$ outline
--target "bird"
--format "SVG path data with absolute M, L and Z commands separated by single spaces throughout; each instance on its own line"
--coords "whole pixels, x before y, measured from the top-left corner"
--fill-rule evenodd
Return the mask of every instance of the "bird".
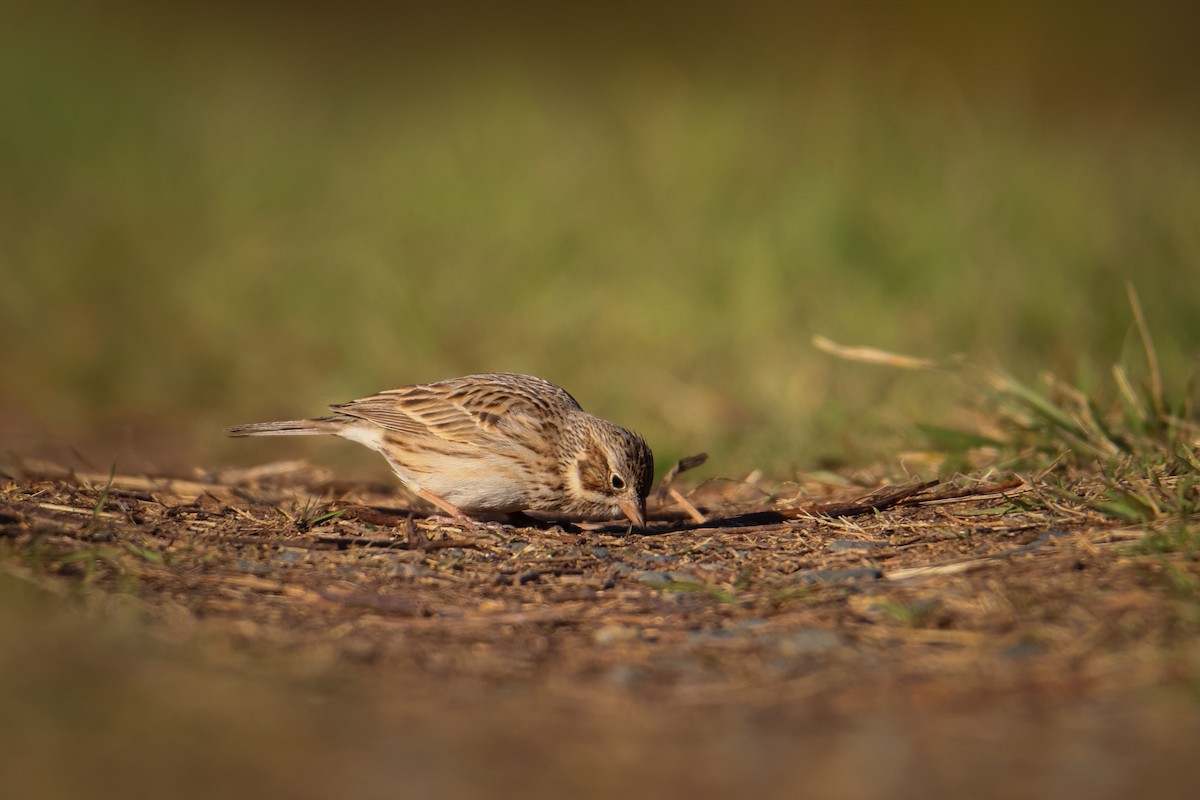
M 382 454 L 400 481 L 412 492 L 455 519 L 466 522 L 472 515 L 523 512 L 548 512 L 553 516 L 592 519 L 616 519 L 623 515 L 638 529 L 645 529 L 645 505 L 653 480 L 653 452 L 640 435 L 585 411 L 566 390 L 540 377 L 511 373 L 484 373 L 391 389 L 345 403 L 331 405 L 332 415 L 309 419 L 253 423 L 226 428 L 230 436 L 331 435 L 354 441 Z

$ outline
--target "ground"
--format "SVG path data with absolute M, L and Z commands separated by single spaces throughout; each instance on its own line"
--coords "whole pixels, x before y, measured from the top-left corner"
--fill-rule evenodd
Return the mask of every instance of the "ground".
M 1195 555 L 1161 546 L 1163 531 L 1120 524 L 1085 505 L 1048 499 L 1035 477 L 882 485 L 866 475 L 774 485 L 757 476 L 659 488 L 645 533 L 614 525 L 465 525 L 427 516 L 391 486 L 340 483 L 307 464 L 290 462 L 184 478 L 97 473 L 28 462 L 9 466 L 0 477 L 0 678 L 12 722 L 0 742 L 23 796 L 164 792 L 177 796 L 417 796 L 663 794 L 670 796 L 912 796 L 968 791 L 977 796 L 1185 796 L 1200 772 L 1194 756 L 1200 737 L 1200 606 Z

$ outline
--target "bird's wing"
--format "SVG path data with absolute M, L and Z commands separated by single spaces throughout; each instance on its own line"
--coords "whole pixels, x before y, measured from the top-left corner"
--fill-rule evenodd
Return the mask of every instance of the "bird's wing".
M 502 435 L 541 434 L 547 423 L 568 408 L 578 408 L 578 404 L 564 390 L 540 379 L 505 375 L 481 375 L 395 389 L 343 404 L 331 407 L 339 413 L 364 419 L 403 436 L 416 438 L 431 437 L 447 441 L 470 444 Z

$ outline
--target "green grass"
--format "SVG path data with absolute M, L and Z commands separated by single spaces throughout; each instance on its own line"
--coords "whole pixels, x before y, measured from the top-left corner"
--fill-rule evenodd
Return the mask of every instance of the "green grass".
M 1110 385 L 1090 394 L 1051 375 L 1043 376 L 1043 388 L 1033 388 L 1010 376 L 997 373 L 992 378 L 996 415 L 995 425 L 1006 433 L 1001 436 L 1017 453 L 1017 463 L 1044 464 L 1043 472 L 1053 469 L 1064 476 L 1058 484 L 1059 492 L 1110 516 L 1135 524 L 1174 520 L 1183 525 L 1200 518 L 1200 417 L 1196 416 L 1194 376 L 1183 385 L 1166 387 L 1157 350 L 1136 293 L 1129 287 L 1129 303 L 1142 348 L 1141 364 L 1114 363 Z M 1104 489 L 1087 497 L 1077 497 L 1067 485 L 1073 469 L 1089 470 L 1098 467 Z M 1136 385 L 1129 375 L 1134 369 L 1146 377 Z
M 1133 284 L 1126 286 L 1131 316 L 1141 347 L 1140 358 L 1125 357 L 1111 365 L 1109 381 L 1087 376 L 1076 383 L 1044 370 L 1036 383 L 1023 381 L 1008 371 L 954 359 L 944 363 L 871 348 L 847 348 L 824 339 L 817 345 L 846 360 L 938 373 L 937 380 L 976 388 L 976 425 L 968 430 L 935 424 L 919 424 L 915 426 L 932 449 L 946 455 L 940 469 L 944 476 L 972 469 L 972 459 L 990 451 L 992 468 L 1027 472 L 1064 481 L 1076 473 L 1097 471 L 1106 489 L 1093 497 L 1070 496 L 1072 501 L 1129 521 L 1151 521 L 1175 517 L 1186 519 L 1200 514 L 1200 417 L 1197 413 L 1197 373 L 1163 377 L 1161 358 Z M 1103 374 L 1089 367 L 1088 375 Z
M 737 596 L 710 584 L 700 582 L 681 580 L 670 580 L 668 581 L 643 581 L 650 588 L 667 592 L 701 594 L 723 603 L 739 603 Z
M 89 535 L 96 532 L 99 532 L 101 523 L 101 514 L 108 499 L 112 487 L 112 483 L 116 473 L 115 463 L 110 472 L 108 479 L 102 488 L 93 509 L 90 522 L 88 528 Z
M 1129 547 L 1129 553 L 1136 555 L 1163 555 L 1181 553 L 1193 560 L 1200 559 L 1200 526 L 1181 523 L 1169 526 L 1166 530 L 1152 532 Z
M 301 532 L 305 532 L 326 522 L 340 518 L 345 513 L 345 509 L 327 511 L 325 504 L 312 500 L 306 500 L 295 515 L 293 522 L 296 529 Z
M 994 473 L 1016 472 L 1031 477 L 1035 492 L 1018 502 L 1037 508 L 1057 498 L 1131 524 L 1145 524 L 1160 532 L 1165 524 L 1174 524 L 1174 534 L 1157 534 L 1151 550 L 1169 546 L 1172 552 L 1189 542 L 1191 525 L 1200 519 L 1200 417 L 1197 413 L 1196 372 L 1164 376 L 1160 355 L 1135 288 L 1127 286 L 1130 314 L 1141 349 L 1137 358 L 1128 355 L 1110 366 L 1110 380 L 1080 379 L 1076 384 L 1045 370 L 1037 383 L 1025 382 L 1009 372 L 956 359 L 945 364 L 877 349 L 846 348 L 823 339 L 819 347 L 848 360 L 937 373 L 935 380 L 957 386 L 951 395 L 972 387 L 976 394 L 976 417 L 972 428 L 963 429 L 933 424 L 916 425 L 929 448 L 924 463 L 936 466 L 943 480 L 987 468 Z
M 910 20 L 879 48 L 851 11 L 828 30 L 793 18 L 725 27 L 708 12 L 667 46 L 637 26 L 610 21 L 597 36 L 633 36 L 627 49 L 562 45 L 551 34 L 485 43 L 444 34 L 420 47 L 421 30 L 371 31 L 299 16 L 281 33 L 272 19 L 182 21 L 102 10 L 83 2 L 9 13 L 0 30 L 0 271 L 0 369 L 6 377 L 5 412 L 97 457 L 138 448 L 177 465 L 305 455 L 364 464 L 370 455 L 308 443 L 230 444 L 219 429 L 234 422 L 317 413 L 327 404 L 399 384 L 489 369 L 531 371 L 566 385 L 587 407 L 646 433 L 662 464 L 700 450 L 713 454 L 712 475 L 762 468 L 773 474 L 875 458 L 911 438 L 915 424 L 951 422 L 971 387 L 949 392 L 927 377 L 847 366 L 810 347 L 812 337 L 1010 366 L 1015 388 L 1047 369 L 1088 389 L 1100 377 L 1087 366 L 1135 344 L 1123 290 L 1132 278 L 1158 331 L 1162 374 L 1183 374 L 1196 355 L 1200 293 L 1200 156 L 1193 102 L 1167 94 L 1172 38 L 1133 54 L 1151 66 L 1110 80 L 1106 51 L 1083 39 L 1041 50 L 1023 32 L 958 18 L 956 33 Z M 1057 87 L 1074 102 L 1059 114 L 1038 99 Z M 1029 62 L 1014 65 L 1006 37 L 1017 37 Z M 1030 24 L 1056 26 L 1053 15 L 1036 14 Z M 1124 30 L 1101 14 L 1100 31 Z
M 928 599 L 922 599 L 905 603 L 889 602 L 880 602 L 873 607 L 896 621 L 908 627 L 919 628 L 930 626 L 940 609 L 939 601 Z

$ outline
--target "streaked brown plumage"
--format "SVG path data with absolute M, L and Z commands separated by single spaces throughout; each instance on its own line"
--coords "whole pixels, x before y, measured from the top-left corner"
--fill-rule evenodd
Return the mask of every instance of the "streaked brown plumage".
M 323 418 L 239 425 L 226 430 L 232 436 L 285 435 L 334 435 L 356 441 L 381 453 L 407 488 L 452 515 L 522 511 L 550 512 L 568 517 L 614 518 L 624 514 L 638 527 L 644 526 L 644 504 L 653 480 L 653 454 L 643 439 L 637 434 L 588 413 L 563 389 L 538 377 L 506 373 L 488 373 L 393 389 L 331 408 L 337 413 Z

